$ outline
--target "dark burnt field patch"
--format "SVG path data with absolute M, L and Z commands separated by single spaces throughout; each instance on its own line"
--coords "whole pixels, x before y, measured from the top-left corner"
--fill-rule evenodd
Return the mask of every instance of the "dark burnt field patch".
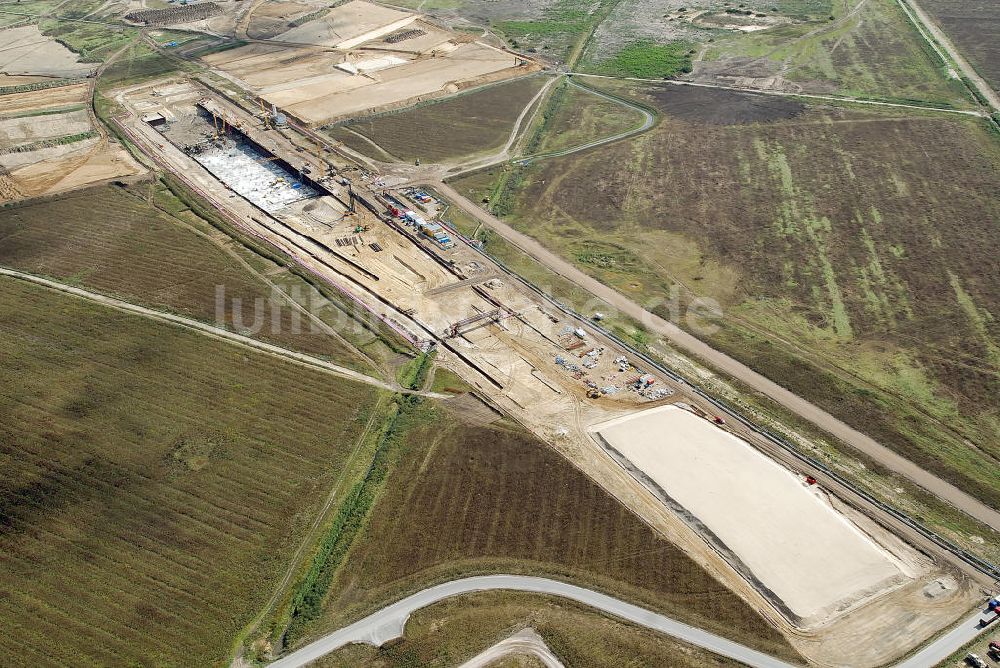
M 799 102 L 782 97 L 692 86 L 664 85 L 652 91 L 651 96 L 657 108 L 670 117 L 701 124 L 729 126 L 791 119 L 802 113 L 805 107 Z

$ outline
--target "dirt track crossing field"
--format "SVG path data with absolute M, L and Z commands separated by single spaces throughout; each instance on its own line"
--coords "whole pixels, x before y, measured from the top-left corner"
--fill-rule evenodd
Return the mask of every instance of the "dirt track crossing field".
M 119 296 L 134 302 L 212 323 L 219 321 L 217 294 L 220 287 L 224 292 L 222 319 L 229 324 L 235 323 L 234 305 L 240 304 L 239 322 L 253 325 L 252 305 L 272 299 L 271 289 L 235 257 L 184 224 L 208 226 L 158 182 L 127 191 L 111 186 L 69 194 L 52 200 L 24 204 L 4 211 L 0 218 L 0 264 L 32 273 L 70 280 L 95 291 Z M 293 311 L 279 301 L 278 320 L 263 327 L 257 336 L 276 344 L 371 371 L 346 345 L 303 322 L 295 332 Z M 152 206 L 146 198 L 182 217 L 178 220 Z
M 535 93 L 549 80 L 541 75 L 495 85 L 483 89 L 396 113 L 352 121 L 339 128 L 335 136 L 363 153 L 371 154 L 370 145 L 351 141 L 345 130 L 358 133 L 368 138 L 402 161 L 411 162 L 418 158 L 423 162 L 440 162 L 502 147 L 515 120 Z
M 0 461 L 13 462 L 0 485 L 0 559 L 7 593 L 0 603 L 2 626 L 18 636 L 18 649 L 4 660 L 11 666 L 62 664 L 125 665 L 153 660 L 163 664 L 220 665 L 228 658 L 230 639 L 264 602 L 268 582 L 276 580 L 313 506 L 336 475 L 374 393 L 365 386 L 339 381 L 268 356 L 249 354 L 227 344 L 3 278 L 1 344 L 10 354 L 0 359 L 3 386 Z

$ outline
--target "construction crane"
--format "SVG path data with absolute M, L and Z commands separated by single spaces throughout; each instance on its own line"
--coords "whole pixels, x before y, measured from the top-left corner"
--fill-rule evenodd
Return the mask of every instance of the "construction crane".
M 271 129 L 270 122 L 270 116 L 265 106 L 262 98 L 258 98 L 258 101 L 264 130 L 268 130 Z
M 497 308 L 490 311 L 479 313 L 451 324 L 446 330 L 445 334 L 449 338 L 454 338 L 468 331 L 473 328 L 472 326 L 484 322 L 489 323 L 498 322 L 515 314 L 501 308 Z

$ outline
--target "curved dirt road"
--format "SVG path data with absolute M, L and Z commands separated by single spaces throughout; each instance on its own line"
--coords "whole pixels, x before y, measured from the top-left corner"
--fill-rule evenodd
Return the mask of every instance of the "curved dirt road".
M 270 664 L 270 668 L 299 668 L 330 652 L 351 643 L 366 643 L 379 647 L 388 641 L 402 636 L 406 622 L 413 612 L 447 598 L 467 593 L 494 590 L 511 590 L 552 595 L 588 605 L 610 614 L 756 668 L 792 668 L 789 664 L 742 645 L 643 608 L 585 588 L 545 578 L 525 576 L 494 575 L 463 578 L 428 588 L 401 600 L 363 619 L 326 636 Z
M 593 89 L 583 86 L 573 80 L 572 75 L 567 78 L 569 84 L 592 95 L 614 102 L 620 105 L 638 112 L 643 115 L 644 121 L 642 125 L 620 133 L 583 144 L 552 152 L 544 153 L 523 157 L 514 161 L 520 164 L 527 164 L 538 159 L 561 157 L 580 152 L 646 132 L 655 124 L 655 115 L 643 108 Z
M 0 267 L 0 277 L 7 277 L 32 283 L 121 311 L 176 326 L 234 344 L 239 345 L 335 376 L 390 391 L 406 394 L 415 394 L 441 399 L 450 398 L 450 395 L 432 392 L 412 391 L 319 358 L 271 344 L 196 320 L 141 306 L 9 268 Z
M 627 316 L 637 321 L 648 330 L 663 336 L 681 348 L 740 381 L 870 457 L 886 468 L 904 477 L 994 529 L 1000 532 L 1000 513 L 951 484 L 925 470 L 825 411 L 722 352 L 715 349 L 676 325 L 652 313 L 622 294 L 598 281 L 527 235 L 516 230 L 478 206 L 444 183 L 428 184 L 456 205 L 551 270 L 601 299 Z
M 935 52 L 947 63 L 948 58 L 944 57 L 940 50 L 942 48 L 946 51 L 948 56 L 966 78 L 973 83 L 979 92 L 989 103 L 993 111 L 1000 111 L 1000 96 L 976 71 L 962 55 L 939 26 L 929 17 L 916 0 L 896 0 L 901 8 Z M 927 37 L 925 31 L 931 35 L 933 39 Z

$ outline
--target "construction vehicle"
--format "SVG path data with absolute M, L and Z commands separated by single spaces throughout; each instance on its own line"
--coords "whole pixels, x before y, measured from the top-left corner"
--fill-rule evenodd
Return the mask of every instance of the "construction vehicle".
M 995 661 L 1000 662 L 1000 645 L 995 641 L 991 641 L 988 648 L 987 653 L 989 657 Z
M 988 664 L 980 657 L 974 653 L 969 653 L 965 658 L 965 663 L 975 668 L 989 668 Z

